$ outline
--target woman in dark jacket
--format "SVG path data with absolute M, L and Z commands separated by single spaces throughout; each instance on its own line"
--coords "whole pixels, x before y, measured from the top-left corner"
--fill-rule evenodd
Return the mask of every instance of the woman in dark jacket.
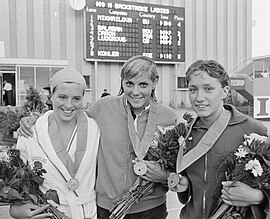
M 261 190 L 252 188 L 244 183 L 239 183 L 234 188 L 230 187 L 229 182 L 223 184 L 223 190 L 221 182 L 217 180 L 217 172 L 222 161 L 229 153 L 237 148 L 243 141 L 244 134 L 256 133 L 260 135 L 267 135 L 267 130 L 262 123 L 239 112 L 232 105 L 224 105 L 223 101 L 227 96 L 229 92 L 229 76 L 222 66 L 217 62 L 210 60 L 203 61 L 199 60 L 192 64 L 187 71 L 186 76 L 188 84 L 190 101 L 194 110 L 198 116 L 192 128 L 192 145 L 189 149 L 195 148 L 204 135 L 210 135 L 207 132 L 213 124 L 225 114 L 229 116 L 226 122 L 222 121 L 224 128 L 219 134 L 217 140 L 211 145 L 211 149 L 189 166 L 181 173 L 182 175 L 178 189 L 174 189 L 178 194 L 180 202 L 184 204 L 180 216 L 181 219 L 195 219 L 210 218 L 217 206 L 217 198 L 222 195 L 223 201 L 229 205 L 246 206 L 257 205 L 263 209 L 265 206 L 266 195 Z M 236 203 L 235 197 L 227 193 L 228 188 L 233 189 L 235 193 L 240 194 Z M 261 210 L 259 217 L 251 216 L 246 218 L 266 218 L 265 210 Z M 222 181 L 225 181 L 225 175 Z

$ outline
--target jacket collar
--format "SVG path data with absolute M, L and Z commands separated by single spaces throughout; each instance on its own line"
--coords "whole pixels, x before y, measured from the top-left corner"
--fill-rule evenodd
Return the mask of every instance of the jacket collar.
M 231 117 L 228 125 L 233 125 L 238 124 L 242 122 L 247 120 L 247 116 L 240 112 L 232 105 L 228 104 L 224 104 L 224 107 L 225 109 L 230 111 L 231 113 Z
M 151 98 L 150 97 L 149 105 L 146 106 L 144 110 L 148 110 L 155 114 L 157 113 L 157 102 L 155 101 Z M 130 109 L 130 105 L 127 101 L 127 97 L 126 99 L 125 95 L 122 95 L 120 98 L 122 99 L 122 103 L 127 113 L 128 111 L 128 106 Z
M 123 98 L 123 106 L 125 107 L 127 115 L 128 123 L 128 128 L 129 134 L 135 154 L 141 160 L 144 158 L 147 152 L 149 147 L 152 140 L 152 138 L 156 130 L 158 118 L 157 110 L 157 104 L 155 101 L 151 100 L 146 110 L 142 112 L 147 113 L 147 122 L 146 126 L 145 131 L 144 133 L 137 134 L 135 129 L 134 122 L 134 117 L 132 116 L 130 104 L 126 104 L 127 102 L 125 97 L 121 97 Z
M 246 120 L 247 120 L 247 116 L 240 112 L 233 106 L 229 104 L 224 104 L 224 108 L 229 111 L 230 111 L 231 115 L 228 125 L 228 126 L 238 124 Z M 195 123 L 193 127 L 196 128 L 207 128 L 204 124 L 200 119 L 201 118 L 197 117 L 197 121 Z

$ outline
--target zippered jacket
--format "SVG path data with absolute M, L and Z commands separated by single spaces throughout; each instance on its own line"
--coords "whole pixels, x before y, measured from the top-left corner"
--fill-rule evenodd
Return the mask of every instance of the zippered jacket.
M 236 149 L 244 140 L 244 134 L 256 133 L 260 135 L 266 135 L 267 131 L 266 127 L 261 122 L 241 113 L 234 107 L 230 105 L 224 105 L 225 108 L 231 112 L 231 117 L 227 126 L 224 131 L 211 149 L 207 153 L 192 164 L 185 170 L 183 174 L 186 174 L 190 182 L 190 186 L 187 192 L 177 194 L 180 201 L 184 206 L 181 211 L 180 216 L 181 219 L 208 219 L 216 207 L 217 201 L 221 194 L 216 192 L 222 190 L 221 183 L 217 179 L 217 172 L 219 167 L 224 159 L 231 151 Z M 191 133 L 192 137 L 192 145 L 190 149 L 196 146 L 199 141 L 207 131 L 208 129 L 198 117 L 194 125 Z M 225 179 L 221 180 L 225 182 Z
M 131 137 L 128 127 L 131 122 L 130 126 L 134 126 L 134 121 L 128 121 L 128 107 L 130 107 L 124 95 L 121 96 L 116 96 L 102 98 L 88 108 L 86 112 L 89 116 L 94 118 L 98 124 L 101 132 L 100 142 L 98 156 L 98 165 L 96 186 L 97 196 L 97 205 L 108 210 L 110 210 L 113 206 L 113 202 L 121 198 L 124 193 L 128 191 L 133 184 L 137 176 L 134 174 L 132 161 L 135 157 L 135 155 L 131 141 L 132 135 Z M 176 123 L 177 117 L 173 110 L 170 108 L 154 101 L 150 99 L 150 107 L 139 115 L 136 123 L 138 134 L 140 140 L 147 138 L 146 144 L 150 144 L 150 141 L 158 126 L 165 127 Z M 136 213 L 151 209 L 160 205 L 166 201 L 166 196 L 167 188 L 164 188 L 160 183 L 155 187 L 155 191 L 151 194 L 141 198 L 139 202 L 133 205 L 129 212 L 130 213 Z

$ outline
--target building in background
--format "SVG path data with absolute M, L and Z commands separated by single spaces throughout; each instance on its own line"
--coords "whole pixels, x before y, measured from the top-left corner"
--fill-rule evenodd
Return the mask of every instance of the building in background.
M 233 71 L 230 77 L 231 90 L 235 91 L 235 96 L 240 93 L 241 97 L 237 98 L 238 100 L 242 98 L 248 105 L 252 106 L 251 115 L 257 119 L 270 120 L 270 60 L 270 56 L 263 56 L 252 58 L 248 60 Z
M 84 74 L 88 87 L 86 93 L 85 104 L 89 104 L 98 99 L 106 86 L 112 95 L 117 95 L 120 87 L 120 69 L 126 59 L 130 56 L 138 53 L 153 57 L 157 61 L 160 75 L 160 80 L 157 90 L 157 98 L 166 105 L 190 107 L 185 80 L 185 71 L 192 62 L 199 59 L 214 59 L 221 63 L 230 72 L 237 66 L 252 57 L 251 47 L 252 25 L 252 0 L 232 0 L 228 1 L 204 0 L 143 0 L 131 1 L 105 0 L 101 1 L 87 0 L 70 1 L 66 0 L 0 0 L 0 17 L 1 21 L 0 36 L 0 71 L 5 79 L 11 82 L 14 88 L 16 105 L 21 105 L 25 100 L 26 91 L 31 84 L 42 93 L 45 99 L 47 94 L 42 88 L 47 85 L 51 76 L 60 69 L 68 65 L 73 67 Z M 71 6 L 70 2 L 76 4 Z

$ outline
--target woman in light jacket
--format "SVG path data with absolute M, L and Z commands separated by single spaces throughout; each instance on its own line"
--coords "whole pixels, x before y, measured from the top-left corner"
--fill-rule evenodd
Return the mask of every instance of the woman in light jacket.
M 86 84 L 82 74 L 70 68 L 66 68 L 56 73 L 51 79 L 50 86 L 52 93 L 53 111 L 49 111 L 40 117 L 32 128 L 33 134 L 32 138 L 19 137 L 17 147 L 21 152 L 21 157 L 32 165 L 36 161 L 40 161 L 47 172 L 44 176 L 46 178 L 40 188 L 43 193 L 50 189 L 55 189 L 59 196 L 60 204 L 57 208 L 73 219 L 97 218 L 96 211 L 96 196 L 94 188 L 96 176 L 96 160 L 98 148 L 99 136 L 99 129 L 95 121 L 87 116 L 82 110 L 83 97 L 86 89 Z M 12 205 L 10 209 L 10 214 L 15 218 L 48 218 L 49 213 L 42 213 L 43 208 L 40 209 L 32 204 L 24 205 Z

